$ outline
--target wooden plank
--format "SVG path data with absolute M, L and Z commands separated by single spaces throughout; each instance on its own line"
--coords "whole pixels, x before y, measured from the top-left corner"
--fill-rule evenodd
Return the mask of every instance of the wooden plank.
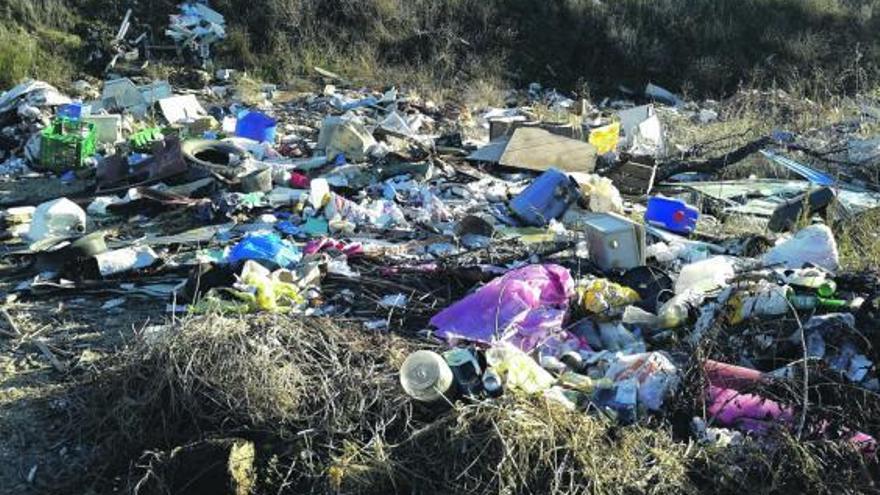
M 565 172 L 582 172 L 591 173 L 595 168 L 597 153 L 596 148 L 587 142 L 561 137 L 542 129 L 524 127 L 515 130 L 508 143 L 499 161 L 499 165 L 538 171 L 544 171 L 552 167 Z

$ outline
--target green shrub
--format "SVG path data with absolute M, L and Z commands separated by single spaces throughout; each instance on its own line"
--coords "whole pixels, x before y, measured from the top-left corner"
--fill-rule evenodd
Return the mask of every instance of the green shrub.
M 847 70 L 856 60 L 872 72 L 880 60 L 880 46 L 875 38 L 880 0 L 624 0 L 597 2 L 593 0 L 564 0 L 553 2 L 534 0 L 255 0 L 248 2 L 222 0 L 215 3 L 232 24 L 247 32 L 250 47 L 273 73 L 308 71 L 315 63 L 367 78 L 396 71 L 403 76 L 421 70 L 437 80 L 452 84 L 473 79 L 502 78 L 516 84 L 538 81 L 551 86 L 574 88 L 584 79 L 598 89 L 611 89 L 622 83 L 637 86 L 650 81 L 677 89 L 687 84 L 699 93 L 718 94 L 734 90 L 759 70 L 766 82 L 789 84 L 816 68 L 837 76 L 827 84 L 837 91 L 852 90 L 858 80 Z M 248 63 L 248 56 L 228 63 Z
M 0 26 L 0 87 L 7 88 L 16 84 L 31 74 L 36 63 L 38 49 L 36 39 L 23 31 L 9 29 Z
M 677 90 L 685 87 L 696 95 L 717 96 L 731 93 L 743 84 L 760 84 L 836 93 L 870 89 L 880 72 L 880 39 L 874 35 L 880 28 L 880 0 L 537 0 L 212 0 L 211 5 L 228 18 L 230 37 L 218 51 L 220 65 L 251 70 L 261 77 L 282 81 L 295 79 L 319 65 L 363 82 L 404 84 L 428 80 L 439 86 L 455 86 L 477 80 L 502 80 L 518 86 L 534 81 L 561 88 L 605 92 L 622 84 L 637 88 L 649 81 Z M 59 31 L 70 30 L 79 18 L 81 32 L 97 23 L 114 32 L 129 5 L 135 10 L 134 25 L 151 24 L 156 42 L 161 42 L 168 14 L 176 12 L 177 0 L 147 0 L 135 3 L 93 0 L 66 3 L 61 0 L 7 0 L 0 8 L 6 23 L 35 34 L 37 26 L 50 26 Z M 805 85 L 804 78 L 822 80 Z

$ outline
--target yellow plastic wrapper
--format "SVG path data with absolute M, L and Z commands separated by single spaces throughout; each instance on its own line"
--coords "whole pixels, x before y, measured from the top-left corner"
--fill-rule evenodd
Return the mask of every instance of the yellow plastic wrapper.
M 577 289 L 581 306 L 588 312 L 596 314 L 604 314 L 616 309 L 619 309 L 640 301 L 640 298 L 637 292 L 630 288 L 617 284 L 606 279 L 596 279 L 586 285 L 580 286 Z
M 620 129 L 620 122 L 615 122 L 603 127 L 591 129 L 588 142 L 596 147 L 599 154 L 602 155 L 614 151 L 617 147 L 619 141 Z
M 202 313 L 214 311 L 242 314 L 263 311 L 284 313 L 293 311 L 306 302 L 300 293 L 300 288 L 291 283 L 284 282 L 259 264 L 249 260 L 243 267 L 239 279 L 241 284 L 247 286 L 249 290 L 237 290 L 225 288 L 219 290 L 235 297 L 240 302 L 224 300 L 213 290 L 201 301 L 190 308 L 193 313 Z
M 555 378 L 542 368 L 536 361 L 519 349 L 507 343 L 499 343 L 486 352 L 487 363 L 504 379 L 505 386 L 522 391 L 528 394 L 538 394 L 548 389 L 556 382 Z

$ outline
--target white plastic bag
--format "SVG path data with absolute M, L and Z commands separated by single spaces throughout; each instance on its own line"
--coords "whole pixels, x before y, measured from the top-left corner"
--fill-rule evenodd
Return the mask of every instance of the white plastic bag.
M 724 256 L 716 256 L 705 260 L 683 266 L 675 285 L 675 294 L 682 294 L 690 290 L 702 295 L 727 286 L 729 279 L 733 278 L 735 272 L 732 258 Z
M 659 410 L 668 394 L 677 386 L 680 380 L 678 369 L 665 354 L 658 352 L 625 355 L 610 364 L 605 376 L 617 383 L 634 378 L 638 384 L 638 401 L 649 410 Z
M 834 273 L 839 267 L 839 256 L 837 244 L 830 228 L 822 223 L 806 227 L 798 232 L 791 238 L 778 244 L 767 252 L 763 257 L 764 265 L 781 265 L 786 268 L 796 269 L 801 268 L 808 262 Z
M 571 173 L 570 175 L 579 185 L 584 193 L 589 195 L 589 207 L 590 211 L 598 213 L 606 213 L 610 212 L 622 214 L 624 211 L 622 198 L 618 190 L 610 179 L 593 174 L 575 173 Z

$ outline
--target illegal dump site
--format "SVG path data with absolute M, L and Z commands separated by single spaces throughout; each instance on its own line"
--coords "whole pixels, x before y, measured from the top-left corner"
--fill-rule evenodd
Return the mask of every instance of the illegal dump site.
M 874 92 L 847 92 L 817 101 L 776 88 L 744 87 L 716 99 L 697 98 L 650 81 L 593 95 L 535 82 L 475 95 L 359 80 L 332 68 L 312 66 L 293 84 L 263 82 L 216 55 L 229 40 L 228 18 L 220 6 L 191 2 L 175 5 L 160 32 L 164 47 L 149 44 L 157 35 L 128 10 L 103 46 L 100 70 L 62 84 L 30 78 L 0 89 L 0 287 L 0 493 L 258 494 L 274 493 L 877 493 L 880 422 L 880 97 Z M 160 78 L 149 64 L 166 64 Z

